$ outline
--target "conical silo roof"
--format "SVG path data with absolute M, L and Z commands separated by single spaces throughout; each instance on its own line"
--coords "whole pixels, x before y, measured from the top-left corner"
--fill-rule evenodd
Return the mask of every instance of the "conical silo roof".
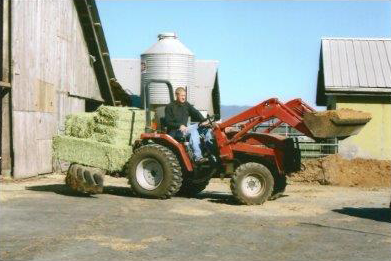
M 154 45 L 141 55 L 142 78 L 141 76 L 142 86 L 145 86 L 145 82 L 151 79 L 158 79 L 169 80 L 173 86 L 174 92 L 178 87 L 182 87 L 186 88 L 189 102 L 193 104 L 194 98 L 194 54 L 183 44 L 179 41 L 175 33 L 162 33 L 158 35 L 158 40 Z M 150 88 L 150 104 L 155 105 L 164 105 L 170 102 L 167 88 L 165 84 L 157 83 L 151 83 Z
M 158 39 L 159 39 L 155 44 L 143 53 L 142 55 L 149 54 L 179 54 L 194 55 L 186 46 L 179 41 L 175 33 L 162 33 L 158 35 Z

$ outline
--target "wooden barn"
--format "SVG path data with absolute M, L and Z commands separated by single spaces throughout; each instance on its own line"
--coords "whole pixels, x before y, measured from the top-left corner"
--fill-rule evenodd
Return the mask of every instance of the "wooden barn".
M 126 102 L 120 85 L 116 82 L 97 8 L 94 0 L 33 0 L 29 1 L 19 0 L 2 0 L 0 13 L 2 22 L 1 31 L 1 97 L 1 175 L 16 178 L 24 178 L 52 172 L 54 167 L 52 156 L 52 139 L 53 135 L 63 132 L 65 116 L 73 112 L 93 111 L 101 104 L 113 105 L 121 102 L 121 97 Z

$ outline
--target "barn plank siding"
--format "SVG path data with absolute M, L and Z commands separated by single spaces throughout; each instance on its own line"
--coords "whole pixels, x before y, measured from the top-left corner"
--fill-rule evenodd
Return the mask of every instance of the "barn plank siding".
M 72 0 L 55 1 L 51 0 L 30 1 L 18 0 L 12 0 L 12 50 L 12 59 L 14 66 L 12 71 L 13 79 L 12 85 L 13 127 L 12 131 L 14 156 L 14 178 L 20 178 L 34 176 L 41 173 L 47 173 L 52 171 L 51 140 L 54 134 L 64 131 L 64 119 L 68 113 L 85 111 L 85 99 L 103 101 L 94 69 L 90 62 L 90 57 L 77 12 Z

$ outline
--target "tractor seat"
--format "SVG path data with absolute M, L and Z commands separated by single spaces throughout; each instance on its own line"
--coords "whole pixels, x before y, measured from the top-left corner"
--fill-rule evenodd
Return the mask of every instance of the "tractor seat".
M 190 138 L 190 136 L 185 137 L 181 131 L 179 130 L 175 130 L 177 131 L 172 131 L 175 133 L 167 133 L 171 136 L 176 140 L 181 143 L 185 142 L 189 142 Z
M 166 121 L 164 117 L 161 117 L 160 120 L 161 129 L 165 132 L 171 136 L 176 140 L 179 142 L 183 143 L 184 142 L 188 142 L 189 140 L 189 135 L 188 137 L 184 137 L 181 131 L 175 131 L 175 133 L 171 133 L 171 134 L 167 132 L 167 125 Z

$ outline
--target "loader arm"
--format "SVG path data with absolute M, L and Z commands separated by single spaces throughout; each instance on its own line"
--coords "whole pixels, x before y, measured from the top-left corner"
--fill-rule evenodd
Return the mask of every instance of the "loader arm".
M 275 163 L 279 173 L 283 173 L 288 170 L 285 166 L 290 162 L 288 152 L 285 156 L 286 138 L 281 136 L 269 134 L 270 131 L 282 123 L 286 123 L 306 135 L 312 137 L 311 133 L 304 123 L 302 115 L 306 112 L 315 111 L 310 107 L 299 99 L 292 100 L 286 104 L 281 103 L 277 98 L 271 98 L 217 125 L 214 129 L 214 133 L 220 152 L 220 158 L 228 160 L 234 160 L 234 153 L 243 153 L 262 156 L 268 158 Z M 253 134 L 247 133 L 260 123 L 265 122 L 276 117 L 279 121 L 273 126 L 267 130 L 262 134 Z M 239 123 L 243 123 L 241 130 L 235 133 L 227 135 L 225 129 Z M 275 146 L 266 146 L 271 142 Z
M 315 112 L 315 110 L 307 104 L 300 99 L 295 99 L 285 103 L 285 107 L 286 106 L 299 115 L 301 118 L 302 119 L 304 115 L 304 113 L 309 112 Z M 285 121 L 279 120 L 263 132 L 265 133 L 269 133 L 274 129 L 280 126 Z
M 283 104 L 276 97 L 265 101 L 217 125 L 214 131 L 215 136 L 220 149 L 220 155 L 229 159 L 233 159 L 233 152 L 248 150 L 254 151 L 254 148 L 250 148 L 242 142 L 251 130 L 259 124 L 275 118 L 279 120 L 262 133 L 269 134 L 274 129 L 284 123 L 304 134 L 306 136 L 315 139 L 335 138 L 342 139 L 357 134 L 360 130 L 371 118 L 370 114 L 363 112 L 355 111 L 351 111 L 346 114 L 329 111 L 326 113 L 318 113 L 307 104 L 300 99 L 295 99 Z M 226 128 L 234 125 L 242 122 L 241 130 L 234 134 L 227 136 L 225 132 Z M 262 151 L 256 147 L 260 154 L 266 155 L 271 153 L 277 155 L 279 152 L 275 148 L 273 153 Z M 259 141 L 264 144 L 264 136 L 258 136 Z M 337 116 L 327 113 L 332 112 Z
M 240 131 L 233 137 L 225 142 L 228 144 L 238 141 L 241 137 L 254 127 L 259 124 L 273 118 L 277 118 L 280 120 L 264 132 L 269 133 L 273 129 L 277 127 L 283 123 L 287 124 L 301 132 L 308 137 L 312 137 L 310 130 L 305 125 L 303 121 L 303 116 L 305 112 L 313 112 L 314 110 L 300 99 L 291 100 L 285 104 L 281 103 L 278 99 L 274 98 L 265 101 L 237 115 L 232 117 L 219 125 L 219 128 L 222 132 L 226 128 L 242 122 L 247 121 L 243 126 L 242 130 Z

